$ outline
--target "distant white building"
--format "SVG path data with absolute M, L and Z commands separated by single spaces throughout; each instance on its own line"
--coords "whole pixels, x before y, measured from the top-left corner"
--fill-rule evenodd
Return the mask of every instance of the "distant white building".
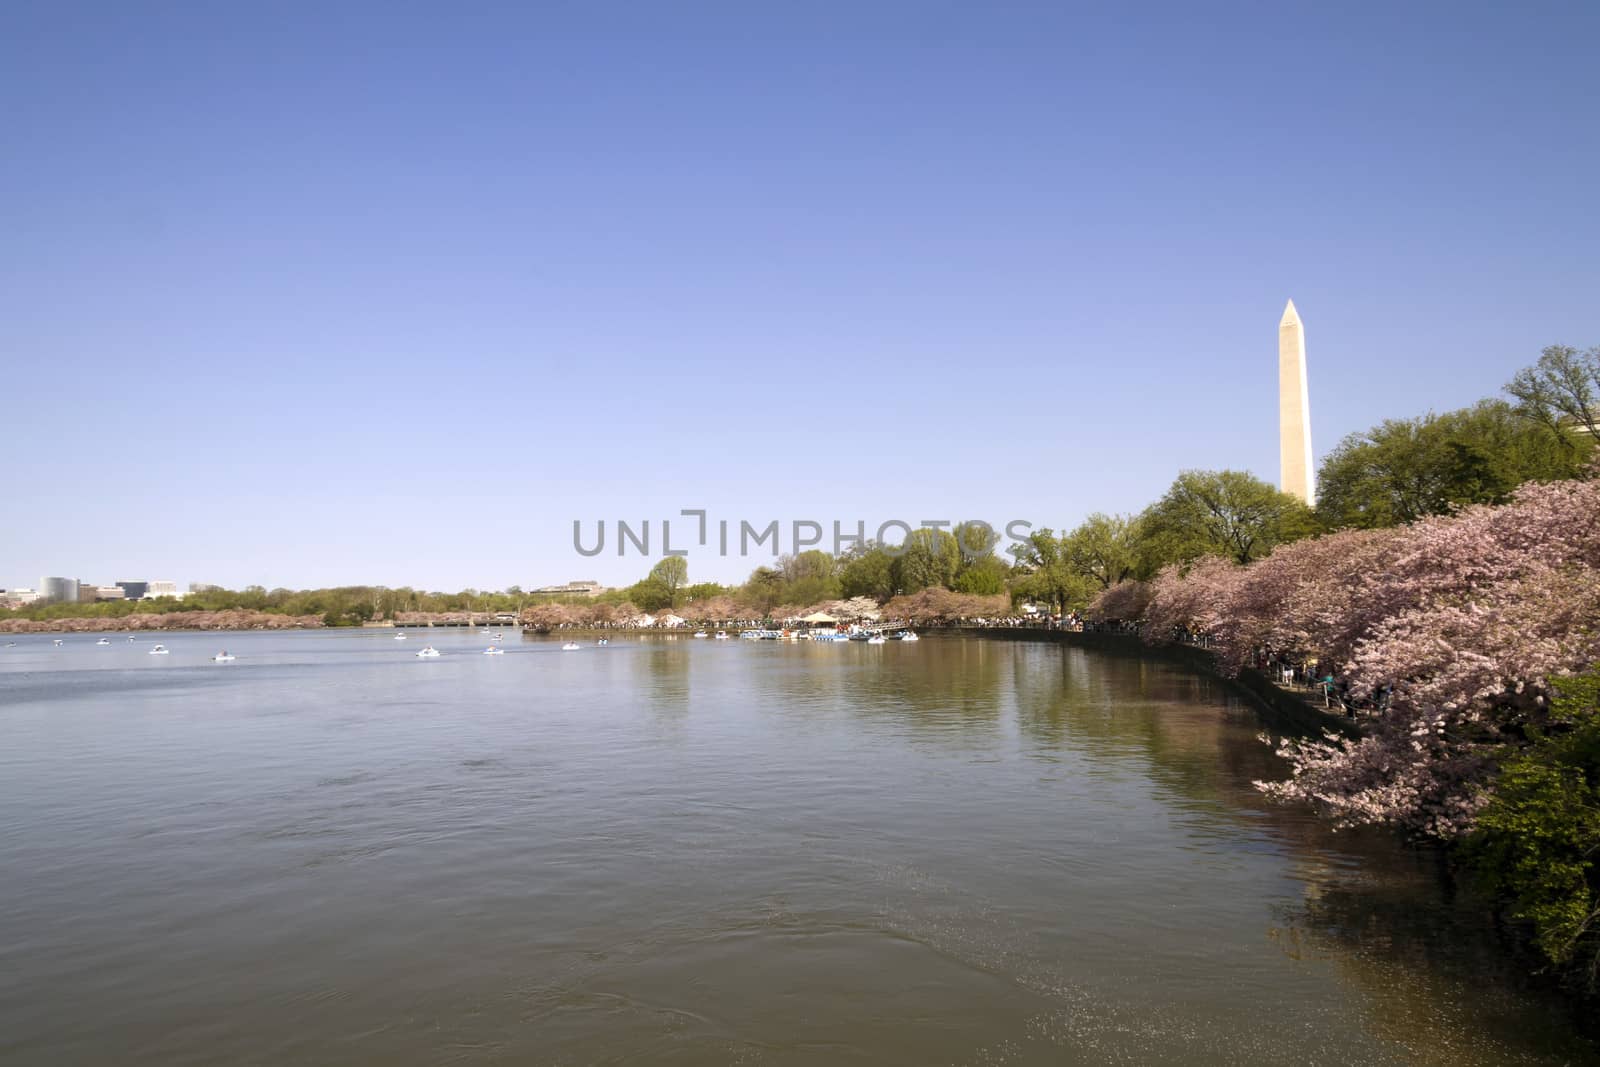
M 178 590 L 176 581 L 152 580 L 147 583 L 146 597 L 152 598 L 161 597 L 168 597 L 181 598 L 182 594 Z
M 605 587 L 598 582 L 590 580 L 588 581 L 571 581 L 564 584 L 541 587 L 531 590 L 529 594 L 537 596 L 583 597 L 596 597 L 605 591 Z
M 61 577 L 47 576 L 40 579 L 39 598 L 56 603 L 76 603 L 79 598 L 79 583 L 76 579 Z

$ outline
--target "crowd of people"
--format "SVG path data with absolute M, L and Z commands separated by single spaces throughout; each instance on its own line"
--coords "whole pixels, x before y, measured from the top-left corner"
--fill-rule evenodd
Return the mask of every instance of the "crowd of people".
M 1299 658 L 1257 650 L 1255 668 L 1275 684 L 1287 688 L 1320 694 L 1324 706 L 1353 719 L 1363 714 L 1377 714 L 1385 711 L 1393 691 L 1393 685 L 1380 686 L 1369 699 L 1356 699 L 1348 681 L 1337 677 L 1314 657 Z
M 965 618 L 950 621 L 956 625 L 986 628 L 1023 628 L 1080 632 L 1087 628 L 1093 628 L 1095 624 L 1089 623 L 1077 612 L 1051 614 L 1041 612 L 992 617 Z

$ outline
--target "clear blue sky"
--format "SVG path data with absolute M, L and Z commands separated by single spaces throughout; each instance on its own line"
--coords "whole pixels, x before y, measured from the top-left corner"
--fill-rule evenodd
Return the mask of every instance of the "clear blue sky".
M 659 519 L 699 505 L 718 519 L 1013 519 L 1068 526 L 1088 512 L 1138 510 L 1183 467 L 1244 468 L 1276 481 L 1276 322 L 1291 296 L 1306 322 L 1316 450 L 1381 419 L 1455 407 L 1492 394 L 1547 343 L 1599 344 L 1600 4 L 1178 4 L 1091 12 L 1060 3 L 8 4 L 0 15 L 0 362 L 8 459 L 0 490 L 0 585 L 33 585 L 41 574 L 296 586 L 365 582 L 452 589 L 640 576 L 649 560 L 575 556 L 571 520 Z M 694 578 L 738 579 L 760 560 L 692 557 Z

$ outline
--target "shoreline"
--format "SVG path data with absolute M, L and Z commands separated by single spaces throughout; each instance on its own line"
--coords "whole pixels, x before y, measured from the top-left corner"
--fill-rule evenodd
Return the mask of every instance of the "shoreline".
M 1053 630 L 1040 627 L 929 627 L 922 632 L 927 636 L 948 632 L 1018 641 L 1053 642 L 1110 654 L 1163 661 L 1187 668 L 1220 682 L 1274 720 L 1303 734 L 1316 735 L 1327 729 L 1353 739 L 1362 735 L 1358 722 L 1319 707 L 1296 693 L 1278 686 L 1262 673 L 1246 667 L 1233 677 L 1220 670 L 1213 652 L 1192 646 L 1168 644 L 1150 645 L 1134 634 L 1094 631 Z

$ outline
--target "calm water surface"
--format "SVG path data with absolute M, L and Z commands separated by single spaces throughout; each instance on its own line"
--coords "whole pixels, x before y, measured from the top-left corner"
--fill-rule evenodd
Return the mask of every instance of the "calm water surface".
M 159 636 L 173 654 L 148 656 L 153 636 L 97 648 L 94 636 L 19 637 L 0 662 L 0 1061 L 33 1064 L 521 1064 L 652 1064 L 1567 1063 L 1591 1057 L 1557 1007 L 1517 988 L 1476 917 L 1443 896 L 1429 862 L 1376 835 L 1333 835 L 1300 810 L 1266 805 L 1248 783 L 1282 774 L 1253 712 L 1210 682 L 1164 665 L 1041 644 L 951 638 L 873 647 L 626 638 L 576 652 L 513 634 L 506 656 L 483 657 L 484 635 L 426 634 L 447 655 L 428 662 L 383 631 Z M 208 662 L 224 646 L 237 662 Z

